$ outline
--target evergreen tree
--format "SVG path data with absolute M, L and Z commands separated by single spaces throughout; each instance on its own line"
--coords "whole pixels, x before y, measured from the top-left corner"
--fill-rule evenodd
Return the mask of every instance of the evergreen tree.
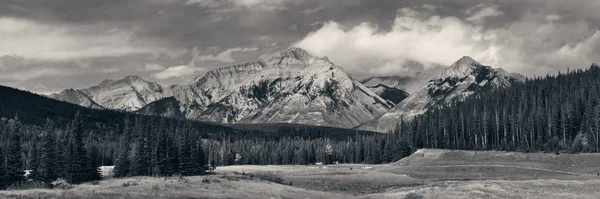
M 77 112 L 73 121 L 72 126 L 72 138 L 69 143 L 70 147 L 70 155 L 69 159 L 71 167 L 70 166 L 68 173 L 70 183 L 80 183 L 88 181 L 99 180 L 101 177 L 97 167 L 94 166 L 84 146 L 83 141 L 83 133 L 84 131 L 82 125 L 83 122 L 81 114 Z
M 206 164 L 206 159 L 204 150 L 200 141 L 197 142 L 196 153 L 196 162 L 198 166 L 197 169 L 199 170 L 195 173 L 199 175 L 200 175 L 204 173 Z
M 129 118 L 126 118 L 124 122 L 124 126 L 123 130 L 119 144 L 119 153 L 115 163 L 114 171 L 114 175 L 117 177 L 124 177 L 129 175 L 130 173 L 130 162 L 131 146 L 130 148 L 131 133 L 130 122 Z
M 40 153 L 41 153 L 39 162 L 39 166 L 37 172 L 37 180 L 47 183 L 51 182 L 57 178 L 57 170 L 59 169 L 57 163 L 56 137 L 55 132 L 53 128 L 53 122 L 48 119 L 44 128 L 42 135 L 42 141 Z
M 38 146 L 39 140 L 36 139 L 35 138 L 31 144 L 31 149 L 28 166 L 28 170 L 30 170 L 30 172 L 28 178 L 28 179 L 32 179 L 39 180 L 39 175 L 38 175 L 40 160 L 40 156 L 41 156 L 38 151 Z
M 64 131 L 59 135 L 57 135 L 57 139 L 55 147 L 56 154 L 56 165 L 61 165 L 57 167 L 56 173 L 57 177 L 65 179 L 69 179 L 68 172 L 69 171 L 71 166 L 71 162 L 69 160 L 71 149 L 69 144 L 69 140 L 70 132 L 68 131 Z
M 139 117 L 137 117 L 135 122 L 134 133 L 133 131 L 134 137 L 134 143 L 132 149 L 132 156 L 130 157 L 131 161 L 130 168 L 130 175 L 136 176 L 141 175 L 149 175 L 150 162 L 149 143 L 148 144 L 147 130 Z
M 9 137 L 7 145 L 5 154 L 6 158 L 4 166 L 4 179 L 7 186 L 20 181 L 23 180 L 24 171 L 23 164 L 21 142 L 22 137 L 21 132 L 21 125 L 16 115 L 15 118 L 10 122 L 9 131 Z
M 6 176 L 6 156 L 5 152 L 6 150 L 3 143 L 4 142 L 0 142 L 0 185 L 0 190 L 3 189 L 5 189 L 7 185 L 7 180 L 3 177 Z M 5 134 L 4 130 L 5 129 L 0 127 L 0 138 L 3 138 L 0 140 L 5 140 L 4 137 Z
M 190 142 L 188 138 L 188 133 L 184 131 L 184 135 L 180 136 L 180 140 L 179 153 L 178 151 L 179 157 L 179 172 L 182 176 L 186 176 L 193 175 L 193 161 L 191 157 L 191 149 Z

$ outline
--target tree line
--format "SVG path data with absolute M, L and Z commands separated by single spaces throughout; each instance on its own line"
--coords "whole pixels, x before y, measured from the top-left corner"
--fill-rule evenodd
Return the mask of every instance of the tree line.
M 416 117 L 412 120 L 400 122 L 393 131 L 399 134 L 412 148 L 431 148 L 477 150 L 498 150 L 536 152 L 540 151 L 551 152 L 600 152 L 600 80 L 600 68 L 594 63 L 590 68 L 583 70 L 570 70 L 566 74 L 550 75 L 528 79 L 523 83 L 517 83 L 507 88 L 484 92 L 471 96 L 461 101 L 455 101 L 435 108 L 420 116 Z

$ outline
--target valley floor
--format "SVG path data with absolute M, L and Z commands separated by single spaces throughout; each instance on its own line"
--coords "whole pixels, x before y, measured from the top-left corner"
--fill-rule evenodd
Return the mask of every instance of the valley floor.
M 430 150 L 426 149 L 418 151 L 414 154 L 395 163 L 380 165 L 348 164 L 315 166 L 230 166 L 217 168 L 217 175 L 186 177 L 182 179 L 175 177 L 166 178 L 140 177 L 102 180 L 99 184 L 83 184 L 68 190 L 50 190 L 44 189 L 0 191 L 0 198 L 342 198 L 346 199 L 351 198 L 597 198 L 600 194 L 600 154 L 551 154 L 503 152 L 486 151 Z

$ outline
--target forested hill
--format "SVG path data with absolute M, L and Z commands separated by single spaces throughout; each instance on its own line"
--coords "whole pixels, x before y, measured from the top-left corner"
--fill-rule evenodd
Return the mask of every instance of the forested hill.
M 566 152 L 599 152 L 600 116 L 600 69 L 595 63 L 589 69 L 570 71 L 565 74 L 534 78 L 507 88 L 475 95 L 461 102 L 454 102 L 438 108 L 416 118 L 409 122 L 403 122 L 395 130 L 415 148 L 433 148 L 483 150 L 492 150 Z

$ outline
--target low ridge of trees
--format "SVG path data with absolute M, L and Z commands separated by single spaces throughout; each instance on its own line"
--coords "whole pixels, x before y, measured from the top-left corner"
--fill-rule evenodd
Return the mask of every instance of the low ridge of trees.
M 555 152 L 600 152 L 600 80 L 600 68 L 595 64 L 588 69 L 569 71 L 565 74 L 533 78 L 505 89 L 477 94 L 460 102 L 456 101 L 434 109 L 420 116 L 409 122 L 401 122 L 395 132 L 400 134 L 413 148 L 432 148 L 478 150 L 501 150 L 534 152 L 538 151 Z

